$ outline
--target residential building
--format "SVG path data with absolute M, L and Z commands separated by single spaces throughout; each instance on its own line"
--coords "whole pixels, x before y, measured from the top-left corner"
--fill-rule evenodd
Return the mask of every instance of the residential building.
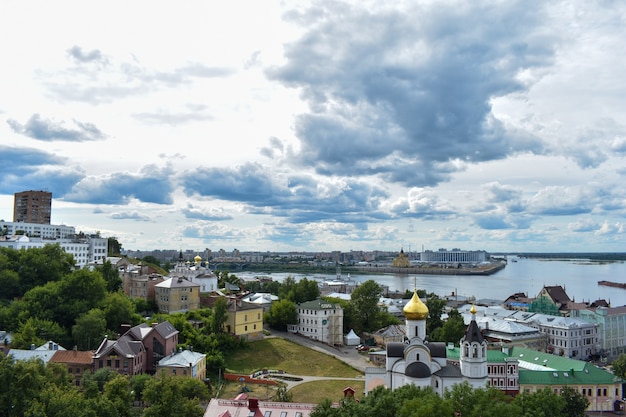
M 30 190 L 28 191 L 19 192 L 14 194 L 14 210 L 13 221 L 17 222 L 46 224 L 50 224 L 51 218 L 51 213 L 52 193 L 45 191 L 38 191 Z
M 318 299 L 298 304 L 297 308 L 298 314 L 298 324 L 288 326 L 288 330 L 294 333 L 298 333 L 306 337 L 331 345 L 343 345 L 343 308 L 338 304 L 331 303 L 321 299 Z
M 110 340 L 105 337 L 94 353 L 93 358 L 93 370 L 97 371 L 104 368 L 110 368 L 121 374 L 132 376 L 145 372 L 145 364 L 147 360 L 146 350 L 141 340 L 136 340 L 127 333 L 116 340 Z
M 257 304 L 246 302 L 235 297 L 225 297 L 227 304 L 227 317 L 223 327 L 224 332 L 243 338 L 250 340 L 257 340 L 263 338 L 263 307 Z M 213 308 L 216 300 L 223 297 L 219 296 L 213 296 L 206 299 L 207 306 Z
M 206 379 L 206 354 L 199 353 L 189 350 L 181 350 L 161 359 L 157 365 L 156 369 L 157 373 L 164 372 L 169 375 L 176 376 L 188 376 L 203 381 Z
M 169 321 L 165 321 L 158 323 L 153 323 L 150 325 L 143 323 L 128 329 L 126 333 L 135 340 L 141 341 L 144 346 L 146 352 L 144 366 L 145 372 L 152 373 L 155 371 L 157 365 L 161 359 L 176 352 L 178 344 L 178 335 L 179 333 Z
M 159 310 L 164 313 L 186 312 L 200 308 L 200 285 L 189 281 L 182 277 L 176 278 L 169 278 L 155 285 L 155 301 Z
M 46 239 L 24 235 L 8 235 L 0 238 L 0 247 L 6 247 L 18 250 L 23 249 L 38 248 L 42 248 L 46 245 L 57 244 L 66 252 L 72 255 L 74 259 L 76 268 L 83 268 L 94 262 L 106 259 L 108 250 L 108 239 L 97 236 L 85 236 L 80 238 L 66 239 Z
M 66 366 L 69 375 L 73 377 L 76 386 L 81 386 L 83 376 L 87 371 L 91 371 L 93 366 L 93 351 L 79 351 L 76 349 L 71 350 L 59 350 L 55 352 L 49 362 L 58 363 Z
M 30 349 L 9 349 L 7 356 L 12 356 L 15 360 L 26 361 L 33 359 L 40 359 L 44 364 L 50 361 L 55 353 L 55 352 L 66 349 L 57 343 L 52 341 L 48 341 L 40 346 L 35 348 L 35 345 L 31 345 Z
M 4 236 L 23 235 L 45 239 L 70 239 L 74 238 L 76 234 L 75 227 L 71 226 L 35 223 L 27 222 L 16 222 L 0 221 L 0 235 Z
M 580 319 L 598 326 L 598 355 L 609 360 L 615 359 L 620 355 L 626 353 L 626 306 L 616 307 L 611 307 L 601 306 L 599 307 L 590 307 L 586 309 L 577 310 L 574 314 Z
M 141 373 L 154 373 L 157 365 L 161 359 L 176 352 L 178 341 L 178 332 L 169 321 L 148 325 L 144 323 L 133 327 L 123 325 L 122 334 L 117 340 L 109 340 L 105 338 L 94 353 L 94 371 L 107 367 L 114 369 L 120 373 L 132 376 Z

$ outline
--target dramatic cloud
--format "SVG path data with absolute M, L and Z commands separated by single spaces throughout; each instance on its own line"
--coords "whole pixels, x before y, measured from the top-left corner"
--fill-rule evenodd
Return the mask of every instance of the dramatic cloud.
M 531 67 L 543 67 L 553 63 L 555 37 L 547 31 L 532 33 L 546 18 L 541 8 L 529 8 L 525 2 L 510 3 L 507 8 L 489 3 L 450 7 L 443 3 L 395 8 L 381 6 L 373 10 L 341 3 L 323 2 L 305 11 L 289 14 L 290 18 L 307 29 L 305 35 L 286 47 L 286 65 L 270 69 L 267 74 L 286 85 L 299 88 L 312 111 L 297 118 L 296 132 L 303 145 L 296 162 L 314 166 L 324 175 L 385 173 L 387 179 L 409 185 L 434 185 L 445 180 L 454 168 L 445 163 L 456 160 L 478 162 L 504 158 L 514 153 L 524 151 L 541 152 L 541 141 L 514 135 L 509 138 L 501 122 L 490 112 L 492 98 L 528 90 L 529 86 L 520 80 L 519 73 Z
M 100 140 L 107 138 L 94 124 L 73 120 L 74 128 L 66 128 L 64 122 L 58 122 L 48 119 L 44 119 L 38 114 L 33 114 L 24 125 L 12 119 L 6 121 L 15 132 L 37 140 L 47 141 L 54 140 L 77 142 Z
M 0 164 L 0 193 L 7 194 L 13 194 L 17 190 L 40 189 L 44 188 L 53 193 L 56 198 L 62 196 L 84 177 L 84 173 L 77 169 L 66 166 L 68 162 L 66 158 L 61 157 L 45 152 L 31 148 L 21 148 L 0 146 L 0 153 L 5 161 L 11 162 Z
M 153 165 L 143 166 L 136 174 L 126 173 L 114 173 L 100 177 L 89 177 L 82 180 L 63 198 L 68 201 L 95 204 L 126 204 L 133 198 L 145 203 L 166 204 L 171 204 L 173 200 L 171 194 L 173 187 L 171 180 L 172 171 L 170 167 L 160 168 Z

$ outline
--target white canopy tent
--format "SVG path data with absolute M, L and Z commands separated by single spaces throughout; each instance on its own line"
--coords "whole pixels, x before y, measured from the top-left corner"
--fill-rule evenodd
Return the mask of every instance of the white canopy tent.
M 344 336 L 344 344 L 348 346 L 355 346 L 359 344 L 360 344 L 360 337 L 355 333 L 353 329 L 352 328 L 348 334 Z

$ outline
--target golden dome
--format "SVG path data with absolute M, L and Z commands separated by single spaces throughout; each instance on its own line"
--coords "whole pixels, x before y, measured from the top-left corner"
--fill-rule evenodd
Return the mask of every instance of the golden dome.
M 404 306 L 403 311 L 405 318 L 409 320 L 425 320 L 427 317 L 429 312 L 428 308 L 421 300 L 415 290 L 414 293 L 410 301 Z
M 194 260 L 197 264 L 198 263 L 202 261 L 202 257 L 198 255 L 197 254 L 194 258 Z
M 475 315 L 477 311 L 474 304 L 472 304 L 472 307 L 470 309 L 470 313 L 473 315 Z

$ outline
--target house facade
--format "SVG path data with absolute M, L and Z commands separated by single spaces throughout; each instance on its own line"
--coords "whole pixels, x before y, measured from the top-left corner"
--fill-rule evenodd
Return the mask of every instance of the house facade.
M 320 299 L 310 301 L 298 304 L 297 308 L 298 314 L 298 324 L 288 326 L 288 330 L 293 333 L 297 333 L 314 340 L 331 345 L 343 345 L 343 310 L 341 305 L 333 303 Z
M 82 379 L 85 372 L 92 370 L 93 362 L 93 351 L 79 351 L 75 349 L 73 350 L 59 350 L 55 352 L 49 362 L 63 364 L 67 369 L 69 375 L 73 377 L 74 382 L 76 386 L 82 386 Z
M 155 301 L 159 310 L 164 313 L 186 312 L 200 308 L 200 285 L 189 281 L 182 277 L 176 278 L 169 278 L 162 282 L 155 285 Z
M 157 365 L 156 369 L 157 373 L 163 372 L 169 375 L 176 376 L 185 376 L 194 378 L 203 381 L 206 379 L 206 354 L 199 353 L 189 350 L 180 350 L 172 354 L 161 359 Z

